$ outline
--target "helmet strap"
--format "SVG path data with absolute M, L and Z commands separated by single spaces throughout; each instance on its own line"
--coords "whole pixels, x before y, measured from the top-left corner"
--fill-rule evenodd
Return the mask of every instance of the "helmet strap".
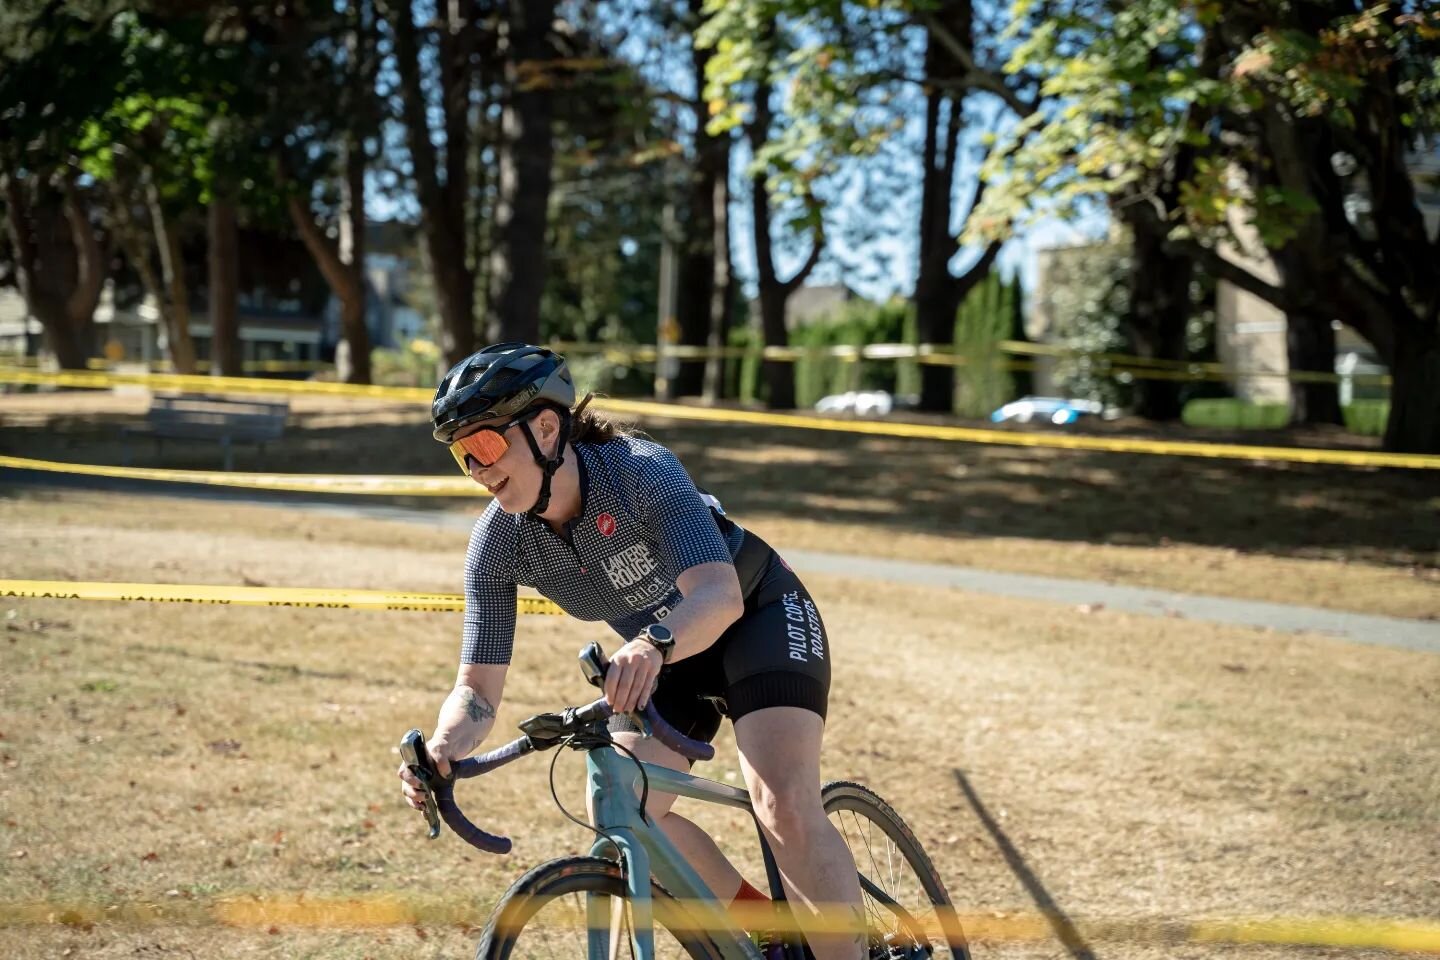
M 536 519 L 548 509 L 551 495 L 551 479 L 563 464 L 565 448 L 568 442 L 571 426 L 571 417 L 569 411 L 558 411 L 560 422 L 558 440 L 554 457 L 546 457 L 542 451 L 530 428 L 529 420 L 522 421 L 520 425 L 536 463 L 542 470 L 542 480 L 536 502 L 525 514 Z

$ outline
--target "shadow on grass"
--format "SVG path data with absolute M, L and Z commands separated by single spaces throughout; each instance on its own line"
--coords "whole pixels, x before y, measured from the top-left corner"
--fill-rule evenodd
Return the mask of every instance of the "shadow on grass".
M 697 481 L 718 495 L 738 517 L 763 515 L 870 525 L 878 532 L 901 531 L 953 537 L 1012 537 L 1143 546 L 1190 544 L 1282 556 L 1339 557 L 1391 565 L 1440 566 L 1440 484 L 1432 472 L 1058 450 L 920 440 L 741 425 L 670 421 L 649 425 L 650 436 L 675 450 Z M 392 407 L 381 414 L 293 414 L 285 437 L 261 453 L 253 447 L 238 448 L 235 469 L 303 473 L 443 474 L 454 468 L 448 455 L 430 437 L 424 412 Z M 0 426 L 0 451 L 13 456 L 119 465 L 128 454 L 119 428 L 139 422 L 138 416 L 50 417 L 41 425 Z M 169 441 L 159 452 L 150 441 L 131 439 L 128 452 L 136 465 L 218 470 L 222 457 L 217 444 Z M 385 503 L 423 509 L 453 509 L 454 500 L 386 498 Z
M 1095 960 L 1095 955 L 1067 914 L 1055 901 L 984 804 L 963 771 L 956 769 L 952 773 L 973 810 L 996 844 L 1010 869 L 1022 884 L 1063 945 L 1075 960 Z

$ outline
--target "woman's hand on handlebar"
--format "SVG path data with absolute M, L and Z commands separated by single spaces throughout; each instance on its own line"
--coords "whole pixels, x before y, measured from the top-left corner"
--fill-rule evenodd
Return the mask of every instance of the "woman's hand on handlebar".
M 452 744 L 445 734 L 437 733 L 425 746 L 431 763 L 443 779 L 451 776 L 451 763 L 464 757 L 468 752 L 456 744 Z M 397 771 L 402 783 L 402 792 L 408 804 L 417 810 L 424 810 L 424 794 L 420 782 L 403 762 Z
M 607 702 L 618 713 L 628 713 L 643 709 L 655 687 L 663 662 L 661 651 L 643 639 L 634 639 L 623 645 L 611 660 L 605 676 L 604 690 Z

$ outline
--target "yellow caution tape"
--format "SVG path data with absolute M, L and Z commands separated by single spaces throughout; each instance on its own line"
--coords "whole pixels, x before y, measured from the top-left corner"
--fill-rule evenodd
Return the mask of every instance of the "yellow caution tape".
M 291 492 L 357 495 L 464 497 L 490 497 L 484 487 L 463 476 L 338 475 L 249 473 L 148 468 L 79 464 L 14 457 L 0 455 L 0 468 L 6 468 L 114 478 Z
M 785 414 L 673 405 L 644 401 L 606 399 L 601 402 L 606 409 L 638 416 L 737 423 L 883 436 L 1106 452 L 1173 455 L 1230 459 L 1440 470 L 1440 456 L 1433 455 L 1260 446 L 1240 444 L 1214 444 L 1180 441 L 1162 441 L 1133 438 L 1060 435 L 989 429 L 917 424 L 889 420 L 881 421 L 843 420 Z
M 970 356 L 947 345 L 885 343 L 881 344 L 812 346 L 716 347 L 693 345 L 666 345 L 662 351 L 668 356 L 687 360 L 752 358 L 790 362 L 806 359 L 833 358 L 843 361 L 912 359 L 923 365 L 965 366 L 974 363 L 990 363 L 1002 369 L 1018 370 L 1033 369 L 1030 364 L 1019 364 L 1002 358 L 1011 355 L 1091 360 L 1098 362 L 1104 375 L 1125 375 L 1131 378 L 1187 381 L 1223 381 L 1236 378 L 1284 379 L 1293 382 L 1322 382 L 1337 383 L 1348 380 L 1358 385 L 1392 385 L 1389 374 L 1337 374 L 1328 372 L 1256 370 L 1228 367 L 1222 363 L 1154 358 L 1110 352 L 1087 351 L 1060 345 L 1007 340 L 995 342 L 993 348 Z M 600 353 L 613 363 L 654 363 L 662 349 L 652 345 L 616 346 L 559 341 L 550 343 L 552 349 L 571 354 Z
M 198 585 L 20 580 L 0 580 L 0 598 L 93 600 L 333 609 L 355 609 L 412 612 L 464 612 L 464 597 L 452 594 L 426 594 L 372 590 Z M 559 615 L 564 612 L 549 600 L 537 597 L 519 597 L 517 601 L 517 614 Z
M 220 395 L 238 394 L 315 395 L 359 397 L 407 402 L 431 402 L 434 391 L 423 388 L 412 388 L 332 382 L 171 374 L 63 370 L 59 371 L 41 371 L 18 368 L 0 368 L 0 382 L 27 384 L 46 384 L 64 387 L 104 389 L 118 385 L 132 385 L 154 390 L 169 390 Z
M 210 900 L 171 899 L 104 904 L 39 901 L 0 903 L 0 927 L 69 926 L 224 926 L 246 928 L 356 928 L 431 925 L 475 925 L 478 921 L 474 899 L 424 900 L 393 895 L 339 897 L 254 894 Z M 949 912 L 969 942 L 1041 942 L 1057 939 L 1056 924 L 1067 924 L 1076 936 L 1089 943 L 1142 943 L 1255 944 L 1386 950 L 1405 953 L 1440 953 L 1440 924 L 1428 921 L 1372 918 L 1293 918 L 1185 921 L 1156 919 L 1126 920 L 1067 918 L 1028 912 Z M 726 910 L 742 928 L 762 928 L 782 932 L 798 932 L 793 920 L 783 921 L 769 904 L 740 903 Z M 528 919 L 526 927 L 580 929 L 587 922 L 583 906 L 555 908 Z M 708 932 L 695 918 L 701 911 L 685 901 L 666 901 L 664 921 L 675 933 Z M 808 924 L 812 931 L 849 932 L 855 923 L 848 910 L 831 910 Z M 919 923 L 929 937 L 943 936 L 934 920 Z
M 1394 467 L 1414 469 L 1440 469 L 1440 456 L 1432 455 L 1149 440 L 1134 438 L 1077 436 L 909 423 L 896 421 L 862 421 L 611 399 L 599 401 L 604 409 L 641 416 L 810 429 L 845 433 L 1044 448 L 1371 467 Z M 429 402 L 432 392 L 426 389 L 304 381 L 141 374 L 107 374 L 73 371 L 50 373 L 0 367 L 0 382 L 53 384 L 63 386 L 102 388 L 125 383 L 160 389 L 213 393 L 320 394 L 365 397 L 403 402 Z

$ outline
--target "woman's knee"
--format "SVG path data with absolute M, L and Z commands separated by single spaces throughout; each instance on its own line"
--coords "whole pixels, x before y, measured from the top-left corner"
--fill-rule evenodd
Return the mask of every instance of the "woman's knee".
M 769 779 L 757 778 L 750 785 L 751 798 L 756 817 L 771 837 L 780 842 L 807 837 L 825 821 L 817 783 L 802 782 L 795 777 L 782 777 Z

